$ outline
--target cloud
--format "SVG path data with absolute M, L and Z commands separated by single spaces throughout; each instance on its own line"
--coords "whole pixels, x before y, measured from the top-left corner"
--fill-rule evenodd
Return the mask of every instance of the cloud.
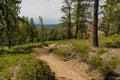
M 38 17 L 41 16 L 43 17 L 45 25 L 46 24 L 58 23 L 60 18 L 62 14 L 61 12 L 61 8 L 63 0 L 23 0 L 21 4 L 21 11 L 20 16 L 26 16 L 30 18 L 33 18 L 37 24 L 39 22 Z

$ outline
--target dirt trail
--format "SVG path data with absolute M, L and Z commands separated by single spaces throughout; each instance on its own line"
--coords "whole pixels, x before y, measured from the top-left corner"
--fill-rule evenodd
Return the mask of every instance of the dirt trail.
M 89 68 L 87 64 L 83 63 L 79 63 L 76 59 L 74 60 L 67 61 L 65 62 L 61 60 L 55 55 L 51 53 L 49 53 L 49 48 L 51 48 L 55 46 L 55 44 L 51 45 L 49 47 L 41 48 L 34 48 L 34 49 L 38 54 L 37 58 L 38 58 L 47 62 L 48 64 L 55 73 L 57 78 L 56 80 L 90 80 L 92 79 L 88 79 L 88 74 L 87 76 L 86 70 L 88 70 L 88 68 Z

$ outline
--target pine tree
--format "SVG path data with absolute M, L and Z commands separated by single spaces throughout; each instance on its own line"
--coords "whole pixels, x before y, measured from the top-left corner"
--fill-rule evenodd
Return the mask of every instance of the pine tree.
M 85 0 L 72 0 L 73 4 L 74 4 L 73 7 L 72 15 L 73 19 L 72 19 L 74 23 L 74 24 L 76 27 L 76 33 L 75 37 L 77 40 L 78 36 L 80 38 L 85 38 L 85 35 L 87 35 L 87 28 L 85 24 L 86 20 L 87 22 L 87 17 L 89 14 L 88 7 L 89 9 L 89 3 Z
M 72 4 L 71 0 L 64 0 L 64 3 L 66 4 L 63 5 L 61 11 L 62 9 L 62 11 L 65 15 L 61 17 L 61 19 L 62 23 L 66 24 L 66 25 L 68 28 L 67 32 L 68 34 L 68 39 L 71 39 L 72 38 L 71 31 L 72 24 L 71 21 L 71 14 L 72 8 Z
M 39 35 L 40 41 L 42 41 L 43 42 L 47 40 L 47 30 L 45 26 L 44 25 L 43 19 L 40 15 L 39 17 L 40 23 L 38 33 L 38 37 Z
M 100 29 L 104 32 L 105 36 L 106 37 L 112 34 L 116 34 L 115 33 L 119 34 L 120 30 L 119 24 L 120 25 L 119 23 L 120 19 L 119 21 L 120 17 L 120 14 L 119 16 L 120 12 L 120 5 L 119 7 L 120 1 L 118 0 L 106 0 L 104 7 L 104 16 L 102 20 L 102 23 Z
M 5 32 L 4 32 L 6 36 L 7 40 L 7 42 L 9 49 L 13 44 L 12 43 L 13 39 L 12 41 L 13 36 L 11 35 L 14 33 L 11 33 L 15 31 L 13 31 L 16 26 L 16 23 L 19 11 L 20 8 L 19 5 L 21 2 L 21 0 L 1 0 L 0 3 L 1 8 L 0 9 L 2 11 L 2 15 L 0 15 L 2 17 L 0 17 L 2 22 L 4 22 L 3 27 L 4 25 Z

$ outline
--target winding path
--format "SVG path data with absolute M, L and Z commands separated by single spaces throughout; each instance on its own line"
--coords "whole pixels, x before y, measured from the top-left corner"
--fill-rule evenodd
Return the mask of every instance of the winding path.
M 34 48 L 34 49 L 38 54 L 37 58 L 38 58 L 47 62 L 48 64 L 55 73 L 56 77 L 57 77 L 56 80 L 92 80 L 90 79 L 89 78 L 86 71 L 87 71 L 89 67 L 88 66 L 87 64 L 83 63 L 79 63 L 76 59 L 68 61 L 65 62 L 60 59 L 59 58 L 59 57 L 51 53 L 49 53 L 49 48 L 51 48 L 55 46 L 55 44 L 51 45 L 49 47 L 41 48 Z

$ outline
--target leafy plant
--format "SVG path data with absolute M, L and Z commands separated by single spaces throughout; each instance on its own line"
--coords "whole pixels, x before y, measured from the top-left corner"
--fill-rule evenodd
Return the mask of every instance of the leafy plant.
M 96 68 L 102 65 L 103 63 L 102 62 L 102 58 L 99 57 L 101 56 L 96 56 L 92 58 L 89 62 L 90 65 L 91 63 L 92 67 Z
M 98 68 L 103 74 L 107 76 L 108 74 L 113 73 L 113 69 L 114 70 L 116 66 L 120 64 L 120 59 L 119 61 L 118 57 L 113 56 L 112 58 L 105 63 L 104 63 L 100 66 Z
M 14 78 L 16 80 L 55 80 L 55 73 L 51 71 L 50 67 L 45 62 L 38 59 L 36 59 L 35 54 L 36 53 L 32 53 L 31 48 L 30 46 L 26 45 L 19 45 L 21 46 L 16 46 L 10 49 L 0 49 L 1 52 L 0 55 L 1 53 L 0 58 L 0 80 L 10 80 Z
M 100 48 L 101 49 L 98 49 L 97 53 L 99 54 L 97 55 L 102 55 L 104 53 L 109 51 L 106 49 Z
M 115 67 L 120 64 L 120 59 L 119 61 L 118 57 L 113 56 L 112 58 L 105 62 L 103 62 L 102 58 L 99 57 L 101 56 L 95 56 L 91 61 L 90 59 L 89 64 L 94 68 L 95 68 L 101 72 L 105 78 L 105 80 L 114 80 L 109 78 L 116 76 L 114 75 L 116 75 L 114 71 Z
M 80 53 L 78 56 L 78 60 L 79 59 L 81 60 L 79 61 L 88 62 L 88 58 L 89 54 L 86 52 L 82 52 L 84 53 Z
M 33 58 L 35 59 L 29 59 L 23 60 L 20 64 L 20 68 L 21 68 L 19 72 L 18 71 L 17 79 L 26 80 L 55 80 L 55 74 L 53 73 L 48 65 L 46 65 L 46 63 L 37 59 Z
M 106 42 L 105 45 L 105 47 L 112 48 L 120 48 L 120 41 L 116 40 L 111 42 Z

